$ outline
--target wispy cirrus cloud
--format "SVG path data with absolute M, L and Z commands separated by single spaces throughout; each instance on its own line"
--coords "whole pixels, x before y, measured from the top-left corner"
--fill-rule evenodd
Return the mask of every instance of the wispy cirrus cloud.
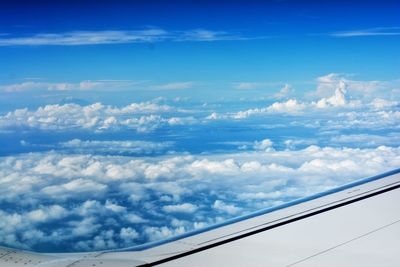
M 145 42 L 159 41 L 168 37 L 169 33 L 161 29 L 144 29 L 146 30 L 126 31 L 112 31 L 108 30 L 104 31 L 76 31 L 57 33 L 41 33 L 24 36 L 10 36 L 0 39 L 0 46 L 30 45 L 69 45 L 67 46 L 76 45 L 112 44 L 119 43 Z
M 4 35 L 4 37 L 0 38 L 0 46 L 40 46 L 44 45 L 63 46 L 94 45 L 114 44 L 155 42 L 170 41 L 174 42 L 191 41 L 212 41 L 235 40 L 245 40 L 253 38 L 246 37 L 225 31 L 217 31 L 202 29 L 195 29 L 180 31 L 169 31 L 159 28 L 150 28 L 152 29 L 134 30 L 115 30 L 93 31 L 73 31 L 57 33 L 39 33 L 22 36 Z
M 244 37 L 237 34 L 230 33 L 226 31 L 214 31 L 202 29 L 194 29 L 192 30 L 191 30 L 180 32 L 174 37 L 176 37 L 175 41 L 213 41 L 234 40 L 244 40 L 249 39 L 248 37 Z
M 234 83 L 233 86 L 234 89 L 245 90 L 263 89 L 271 87 L 280 86 L 282 85 L 282 82 L 267 82 L 263 81 L 265 82 L 242 82 Z
M 149 81 L 141 80 L 85 80 L 78 82 L 67 82 L 63 81 L 59 82 L 37 81 L 31 79 L 28 81 L 0 85 L 0 92 L 12 93 L 36 90 L 57 91 L 73 91 L 96 90 L 106 91 L 111 90 L 116 90 L 135 89 L 139 85 L 143 88 L 148 88 L 154 90 L 180 90 L 192 88 L 195 83 L 191 81 L 173 82 L 156 84 L 156 83 Z
M 396 36 L 400 35 L 400 27 L 377 27 L 375 28 L 364 29 L 358 30 L 346 31 L 342 31 L 329 33 L 329 36 L 336 37 L 357 37 L 378 36 Z
M 33 90 L 63 91 L 82 90 L 107 90 L 114 89 L 133 88 L 131 87 L 138 84 L 142 81 L 124 80 L 86 80 L 78 82 L 51 82 L 33 81 L 29 81 L 18 83 L 0 85 L 0 91 L 11 93 L 14 92 L 19 92 Z
M 245 90 L 250 90 L 262 88 L 264 85 L 263 83 L 257 82 L 242 82 L 237 84 L 233 87 L 236 89 Z
M 190 82 L 174 82 L 162 84 L 155 86 L 156 89 L 165 90 L 174 90 L 187 89 L 192 88 L 194 83 L 189 81 Z

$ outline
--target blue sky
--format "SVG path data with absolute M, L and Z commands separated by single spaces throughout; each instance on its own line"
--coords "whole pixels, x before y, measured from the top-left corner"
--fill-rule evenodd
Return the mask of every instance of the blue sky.
M 367 1 L 361 5 L 356 1 L 344 3 L 325 2 L 319 4 L 315 2 L 297 3 L 293 1 L 270 1 L 266 4 L 258 2 L 247 4 L 237 1 L 233 4 L 213 4 L 207 1 L 196 4 L 177 2 L 164 3 L 140 2 L 133 4 L 126 1 L 98 4 L 94 2 L 69 4 L 61 1 L 54 3 L 40 1 L 35 4 L 4 4 L 1 15 L 1 27 L 2 39 L 32 37 L 41 34 L 62 34 L 80 31 L 95 33 L 100 36 L 106 31 L 139 31 L 151 29 L 163 29 L 166 35 L 178 35 L 172 38 L 117 44 L 97 44 L 90 40 L 87 45 L 38 45 L 2 46 L 0 53 L 2 71 L 0 78 L 1 83 L 16 83 L 28 78 L 37 78 L 53 82 L 114 79 L 150 80 L 155 82 L 192 81 L 220 82 L 253 81 L 304 82 L 330 72 L 340 72 L 356 74 L 362 79 L 397 79 L 396 69 L 399 59 L 397 48 L 399 44 L 398 31 L 398 3 L 387 1 L 376 3 Z M 180 40 L 184 35 L 197 30 L 207 31 L 217 35 L 208 41 L 195 41 L 196 37 L 186 36 L 186 41 Z M 338 36 L 334 33 L 356 33 L 361 32 L 373 34 Z
M 120 248 L 162 239 L 213 224 L 260 209 L 276 205 L 358 179 L 400 167 L 400 21 L 398 17 L 400 6 L 397 1 L 292 1 L 197 1 L 131 1 L 3 1 L 0 7 L 0 169 L 0 245 L 45 251 L 88 251 Z

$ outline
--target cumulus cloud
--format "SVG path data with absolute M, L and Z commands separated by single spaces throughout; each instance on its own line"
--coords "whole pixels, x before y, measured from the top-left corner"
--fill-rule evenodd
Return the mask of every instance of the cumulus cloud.
M 228 116 L 220 114 L 219 114 L 216 112 L 212 112 L 212 113 L 204 119 L 209 120 L 215 120 L 228 118 Z
M 333 96 L 327 98 L 323 98 L 316 102 L 312 102 L 308 103 L 304 102 L 300 102 L 296 99 L 290 99 L 286 101 L 282 102 L 275 102 L 268 106 L 263 108 L 247 109 L 249 110 L 241 111 L 237 112 L 231 115 L 219 115 L 215 113 L 211 114 L 207 119 L 231 118 L 238 119 L 244 119 L 253 116 L 257 115 L 272 114 L 286 114 L 294 116 L 303 114 L 304 112 L 313 110 L 316 108 L 322 109 L 325 108 L 346 106 L 345 91 L 338 89 Z
M 261 141 L 256 141 L 253 147 L 254 147 L 254 149 L 258 150 L 262 150 L 267 151 L 273 149 L 272 147 L 273 143 L 270 139 L 265 139 Z
M 33 222 L 49 222 L 53 220 L 58 220 L 63 218 L 67 216 L 68 214 L 67 210 L 61 206 L 59 205 L 54 205 L 50 206 L 44 207 L 28 212 L 27 217 Z
M 398 108 L 399 104 L 397 100 L 384 98 L 387 97 L 396 98 L 391 92 L 396 83 L 377 81 L 357 81 L 348 79 L 346 75 L 331 73 L 316 79 L 318 83 L 316 90 L 308 93 L 309 97 L 316 99 L 311 101 L 300 100 L 293 98 L 283 101 L 277 101 L 265 107 L 255 108 L 228 113 L 221 114 L 214 111 L 204 119 L 209 120 L 246 119 L 250 117 L 257 116 L 288 115 L 300 117 L 309 114 L 318 115 L 322 112 L 326 115 L 335 115 L 335 112 L 353 110 L 358 111 L 385 110 Z M 289 86 L 285 85 L 279 93 L 274 96 L 277 98 L 283 98 L 292 91 Z
M 340 81 L 338 86 L 335 90 L 334 95 L 330 97 L 321 99 L 316 103 L 316 107 L 319 108 L 324 108 L 328 106 L 338 107 L 339 106 L 344 106 L 348 103 L 345 97 L 346 91 L 346 84 L 342 81 Z
M 105 207 L 107 209 L 112 211 L 113 212 L 118 213 L 122 213 L 126 212 L 127 208 L 111 201 L 110 200 L 106 200 L 104 208 Z
M 154 241 L 164 239 L 173 236 L 177 235 L 182 234 L 185 232 L 185 228 L 183 227 L 172 228 L 164 226 L 160 227 L 149 227 L 145 229 L 145 235 L 148 236 L 148 237 L 150 241 Z
M 288 139 L 284 141 L 284 145 L 285 145 L 287 149 L 291 150 L 295 150 L 298 146 L 305 146 L 316 145 L 318 144 L 318 140 L 309 138 L 310 139 L 295 138 L 297 139 Z
M 349 75 L 340 74 L 336 73 L 331 73 L 317 78 L 317 87 L 315 91 L 311 93 L 311 96 L 318 97 L 328 97 L 335 93 L 336 90 L 340 88 L 342 92 L 347 91 L 348 95 L 361 99 L 365 99 L 369 101 L 373 98 L 378 96 L 385 97 L 390 96 L 390 88 L 397 85 L 397 81 L 384 81 L 372 80 L 368 81 L 356 80 L 350 79 Z
M 276 102 L 266 107 L 262 108 L 258 108 L 250 109 L 242 111 L 239 111 L 233 114 L 220 114 L 214 113 L 207 117 L 207 119 L 224 119 L 228 118 L 239 119 L 245 119 L 252 116 L 268 114 L 285 114 L 296 115 L 301 114 L 306 107 L 306 104 L 298 102 L 296 99 L 290 99 L 284 102 Z
M 164 114 L 181 111 L 167 105 L 162 105 L 150 102 L 142 102 L 140 103 L 135 103 L 122 107 L 117 107 L 106 105 L 99 103 L 83 106 L 75 104 L 53 105 L 47 105 L 36 110 L 20 109 L 10 112 L 0 117 L 0 129 L 34 129 L 59 131 L 62 130 L 87 130 L 102 131 L 124 129 L 132 129 L 138 132 L 146 132 L 151 131 L 165 125 L 183 124 L 195 120 L 191 117 L 180 117 L 162 118 L 159 114 Z
M 227 213 L 231 215 L 235 215 L 239 213 L 241 210 L 241 209 L 232 204 L 227 204 L 220 200 L 216 200 L 213 205 L 213 208 L 219 211 L 221 211 Z
M 195 212 L 198 208 L 197 206 L 189 203 L 181 203 L 183 204 L 172 205 L 168 205 L 163 207 L 163 211 L 167 212 L 168 213 L 191 213 Z
M 134 241 L 139 237 L 139 233 L 134 229 L 130 227 L 126 227 L 121 229 L 119 235 L 120 237 L 125 243 L 130 244 Z
M 341 148 L 312 146 L 298 150 L 264 150 L 273 143 L 264 140 L 260 143 L 264 149 L 258 151 L 209 155 L 172 155 L 141 158 L 122 156 L 69 155 L 52 152 L 31 153 L 0 158 L 0 244 L 30 249 L 50 247 L 60 250 L 68 248 L 73 251 L 106 249 L 129 246 L 168 237 L 256 210 L 327 189 L 360 178 L 397 168 L 400 163 L 400 148 L 383 146 L 371 148 Z
M 191 116 L 187 117 L 173 117 L 169 118 L 166 120 L 168 124 L 172 126 L 177 125 L 189 125 L 199 123 L 199 121 L 195 118 Z
M 287 97 L 290 93 L 292 93 L 293 90 L 289 84 L 285 84 L 281 89 L 281 90 L 273 95 L 273 97 L 279 99 Z
M 69 198 L 74 197 L 74 195 L 78 193 L 85 194 L 89 194 L 91 193 L 100 195 L 107 189 L 106 185 L 90 180 L 78 178 L 69 182 L 55 185 L 50 185 L 42 189 L 41 192 L 49 197 Z
M 293 114 L 297 114 L 301 112 L 305 109 L 306 105 L 302 103 L 300 103 L 295 99 L 289 99 L 288 101 L 284 102 L 276 102 L 271 105 L 272 106 L 267 107 L 266 111 L 268 112 L 275 113 L 282 113 Z
M 376 97 L 355 99 L 353 94 L 364 85 L 353 82 L 347 76 L 331 74 L 320 78 L 312 99 L 283 98 L 259 108 L 228 112 L 230 106 L 198 105 L 194 110 L 184 110 L 168 105 L 168 100 L 134 103 L 120 107 L 97 103 L 83 106 L 74 104 L 44 106 L 34 110 L 20 109 L 0 115 L 0 131 L 23 132 L 25 136 L 16 138 L 24 151 L 36 148 L 31 134 L 50 134 L 63 132 L 72 138 L 40 146 L 53 151 L 32 153 L 0 157 L 0 244 L 29 249 L 53 248 L 57 250 L 100 250 L 131 246 L 168 237 L 311 194 L 360 178 L 397 168 L 400 164 L 399 127 L 400 115 L 396 98 Z M 203 151 L 208 153 L 190 154 L 193 144 L 192 133 L 209 135 L 209 130 L 216 125 L 230 130 L 238 125 L 255 133 L 229 137 L 234 140 L 213 140 L 218 154 L 205 143 Z M 135 139 L 123 134 L 130 130 L 142 133 L 158 130 L 157 135 L 134 133 Z M 123 140 L 109 139 L 114 131 L 123 131 L 117 135 Z M 228 154 L 222 145 L 234 147 L 234 151 Z M 171 151 L 175 146 L 187 152 Z M 313 132 L 313 136 L 303 135 L 308 131 Z M 282 93 L 287 93 L 288 87 L 284 87 Z M 163 140 L 176 140 L 172 144 Z

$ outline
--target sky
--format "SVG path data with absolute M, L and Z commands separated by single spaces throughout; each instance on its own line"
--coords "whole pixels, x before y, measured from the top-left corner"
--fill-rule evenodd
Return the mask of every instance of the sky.
M 274 206 L 356 180 L 400 168 L 400 25 L 398 1 L 85 1 L 1 1 L 0 6 L 0 238 L 0 245 L 49 252 L 93 251 L 128 247 L 163 239 L 214 224 L 261 209 Z

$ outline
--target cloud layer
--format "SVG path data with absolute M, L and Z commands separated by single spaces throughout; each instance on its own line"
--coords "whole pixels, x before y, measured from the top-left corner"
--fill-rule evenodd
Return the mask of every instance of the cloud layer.
M 316 88 L 303 98 L 296 98 L 290 85 L 285 85 L 275 97 L 256 101 L 195 103 L 190 101 L 161 99 L 118 106 L 99 103 L 82 105 L 74 104 L 49 104 L 30 109 L 24 108 L 6 112 L 0 115 L 0 206 L 0 244 L 44 251 L 89 251 L 125 247 L 161 239 L 222 221 L 227 219 L 325 190 L 354 180 L 400 167 L 399 129 L 400 125 L 399 97 L 395 94 L 396 87 L 385 82 L 351 80 L 349 76 L 333 73 L 317 78 Z M 184 89 L 192 86 L 191 82 L 160 84 L 158 90 Z M 250 89 L 254 85 L 244 84 L 242 89 Z
M 357 128 L 382 129 L 386 127 L 397 128 L 399 119 L 399 109 L 400 103 L 396 94 L 397 90 L 397 83 L 390 84 L 389 82 L 373 81 L 361 81 L 351 80 L 340 74 L 331 73 L 327 75 L 317 78 L 317 85 L 315 90 L 308 93 L 310 100 L 293 98 L 274 102 L 264 107 L 252 108 L 235 112 L 229 112 L 221 113 L 213 112 L 206 119 L 211 121 L 220 120 L 250 120 L 254 118 L 278 116 L 292 116 L 292 123 L 294 123 L 308 127 L 332 129 Z M 287 84 L 275 97 L 278 99 L 287 94 L 290 88 Z
M 372 149 L 346 149 L 312 146 L 302 150 L 264 151 L 272 145 L 266 140 L 258 144 L 263 151 L 204 156 L 181 155 L 146 158 L 99 156 L 88 154 L 78 154 L 34 153 L 0 158 L 0 244 L 42 250 L 63 250 L 67 247 L 73 251 L 106 249 L 129 246 L 168 237 L 256 210 L 327 189 L 357 179 L 393 169 L 400 165 L 400 148 L 383 146 Z

